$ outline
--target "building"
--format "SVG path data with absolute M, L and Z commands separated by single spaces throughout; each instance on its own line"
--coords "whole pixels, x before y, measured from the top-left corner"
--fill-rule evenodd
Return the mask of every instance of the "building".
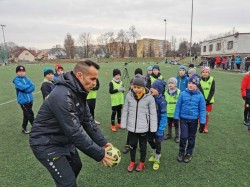
M 10 57 L 10 60 L 16 62 L 31 62 L 35 60 L 36 55 L 36 51 L 34 50 L 29 50 L 25 48 L 21 48 L 17 49 Z
M 165 41 L 163 40 L 154 39 L 148 38 L 144 38 L 140 40 L 137 40 L 137 57 L 164 57 L 164 45 Z M 171 49 L 171 43 L 167 41 L 166 42 L 166 51 L 172 50 Z
M 48 53 L 48 59 L 67 59 L 68 57 L 65 50 L 61 48 L 52 48 Z
M 205 41 L 201 43 L 201 56 L 205 57 L 216 56 L 230 56 L 232 55 L 244 57 L 250 54 L 250 33 L 235 33 L 235 34 L 210 40 Z
M 130 56 L 130 45 L 132 44 L 128 43 L 116 42 L 112 42 L 108 44 L 107 43 L 107 48 L 108 48 L 111 55 L 111 57 L 116 58 L 126 58 Z

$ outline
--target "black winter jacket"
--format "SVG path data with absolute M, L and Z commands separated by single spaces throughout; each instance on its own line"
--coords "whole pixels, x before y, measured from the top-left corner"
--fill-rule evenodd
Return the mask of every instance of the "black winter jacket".
M 68 72 L 59 77 L 55 83 L 55 87 L 50 94 L 44 101 L 33 123 L 30 135 L 30 145 L 36 157 L 45 158 L 52 158 L 63 155 L 70 155 L 70 153 L 74 153 L 76 148 L 97 161 L 101 161 L 104 157 L 105 153 L 103 146 L 107 144 L 107 141 L 96 125 L 91 115 L 86 101 L 87 93 L 72 72 Z M 84 128 L 85 132 L 82 132 Z

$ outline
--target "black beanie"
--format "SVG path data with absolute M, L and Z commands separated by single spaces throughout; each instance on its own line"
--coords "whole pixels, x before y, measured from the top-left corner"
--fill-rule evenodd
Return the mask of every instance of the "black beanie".
M 26 71 L 24 66 L 19 65 L 19 66 L 16 67 L 16 73 L 19 71 Z
M 113 77 L 114 77 L 119 74 L 121 75 L 121 71 L 118 69 L 114 69 L 113 72 Z
M 142 86 L 140 87 L 145 87 L 146 83 L 145 78 L 146 77 L 140 74 L 138 74 L 136 75 L 135 76 L 133 80 L 133 85 Z
M 141 68 L 137 68 L 134 73 L 136 76 L 138 74 L 143 75 L 142 69 Z

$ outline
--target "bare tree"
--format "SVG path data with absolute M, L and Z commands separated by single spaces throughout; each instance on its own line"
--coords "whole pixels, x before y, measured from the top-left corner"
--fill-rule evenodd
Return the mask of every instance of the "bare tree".
M 181 41 L 180 42 L 178 52 L 182 54 L 187 54 L 188 50 L 188 41 L 184 38 L 179 40 Z
M 173 36 L 171 37 L 172 51 L 174 51 L 175 53 L 176 47 L 177 39 Z
M 87 33 L 83 32 L 85 33 L 82 33 L 79 37 L 79 44 L 80 42 L 82 49 L 83 47 L 84 52 L 82 53 L 84 53 L 84 57 L 87 58 L 91 57 L 90 56 L 90 53 L 92 49 L 91 48 L 91 44 L 90 46 L 92 38 L 92 37 L 90 33 L 89 32 Z
M 129 40 L 133 43 L 129 44 L 130 50 L 130 55 L 128 56 L 132 57 L 136 57 L 137 56 L 136 53 L 137 50 L 136 41 L 139 37 L 140 39 L 140 35 L 136 30 L 136 29 L 134 25 L 133 25 L 129 28 L 128 35 Z
M 102 52 L 103 51 L 105 53 L 105 57 L 109 58 L 112 54 L 111 49 L 109 44 L 113 42 L 114 42 L 114 33 L 112 32 L 108 32 L 104 34 L 103 34 L 97 38 L 97 41 L 99 46 Z
M 71 58 L 72 59 L 74 58 L 75 50 L 74 52 L 75 44 L 74 46 L 75 42 L 70 33 L 69 32 L 66 36 L 65 40 L 64 41 L 64 47 L 66 51 L 67 56 Z
M 123 58 L 125 57 L 126 47 L 128 46 L 129 40 L 127 33 L 122 29 L 118 32 L 117 36 L 116 41 L 118 44 L 119 51 L 119 55 L 122 59 Z

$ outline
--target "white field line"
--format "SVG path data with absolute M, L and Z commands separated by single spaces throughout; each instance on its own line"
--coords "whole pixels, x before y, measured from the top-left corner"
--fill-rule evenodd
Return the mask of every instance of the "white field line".
M 17 100 L 18 99 L 13 99 L 15 100 L 11 100 L 0 104 L 0 106 L 13 102 Z M 34 95 L 40 93 L 42 91 L 37 91 L 39 92 L 35 92 Z

